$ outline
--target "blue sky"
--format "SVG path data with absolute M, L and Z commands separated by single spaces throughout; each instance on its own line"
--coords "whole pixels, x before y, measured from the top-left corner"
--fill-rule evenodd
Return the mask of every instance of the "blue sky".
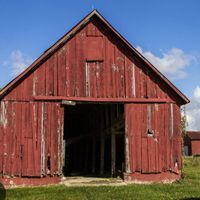
M 59 0 L 54 1 L 50 0 L 20 0 L 16 1 L 10 0 L 0 0 L 0 88 L 5 85 L 57 40 L 94 8 L 96 8 L 125 38 L 145 56 L 160 70 L 184 93 L 190 98 L 192 103 L 188 107 L 188 119 L 190 123 L 190 128 L 195 129 L 200 129 L 200 123 L 197 123 L 196 118 L 200 118 L 200 43 L 200 0 L 148 0 L 128 1 L 101 0 L 97 1 L 91 0 L 86 1 L 76 0 L 73 1 Z

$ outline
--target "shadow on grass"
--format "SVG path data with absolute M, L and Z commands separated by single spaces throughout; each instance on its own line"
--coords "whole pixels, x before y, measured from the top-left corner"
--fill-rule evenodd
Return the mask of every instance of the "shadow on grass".
M 0 200 L 4 200 L 6 196 L 6 189 L 5 189 L 3 184 L 1 182 L 0 184 Z

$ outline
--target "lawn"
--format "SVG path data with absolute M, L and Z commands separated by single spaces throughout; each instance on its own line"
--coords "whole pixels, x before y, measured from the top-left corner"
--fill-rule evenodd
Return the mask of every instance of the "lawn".
M 53 200 L 78 199 L 82 200 L 91 199 L 104 199 L 102 200 L 111 199 L 146 199 L 151 200 L 160 199 L 200 199 L 200 158 L 185 158 L 184 163 L 184 179 L 175 183 L 171 184 L 156 184 L 146 185 L 132 184 L 125 186 L 110 186 L 88 187 L 67 187 L 63 185 L 42 187 L 26 188 L 22 188 L 10 189 L 6 191 L 6 199 L 11 200 Z

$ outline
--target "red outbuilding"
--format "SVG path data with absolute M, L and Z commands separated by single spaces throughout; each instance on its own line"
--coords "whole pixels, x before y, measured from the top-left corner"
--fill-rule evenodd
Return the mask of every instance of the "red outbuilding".
M 184 141 L 185 145 L 184 143 L 185 149 L 185 154 L 190 156 L 193 155 L 200 155 L 200 132 L 196 131 L 187 131 L 186 134 L 185 143 Z
M 167 179 L 174 180 L 180 178 L 180 171 L 182 167 L 182 143 L 180 125 L 181 118 L 180 113 L 180 106 L 189 103 L 188 99 L 162 74 L 125 39 L 116 31 L 104 17 L 94 10 L 47 50 L 23 72 L 0 91 L 0 166 L 1 182 L 20 184 L 37 184 L 58 182 L 62 176 L 69 176 L 84 175 L 113 177 L 122 176 L 125 180 L 158 181 Z

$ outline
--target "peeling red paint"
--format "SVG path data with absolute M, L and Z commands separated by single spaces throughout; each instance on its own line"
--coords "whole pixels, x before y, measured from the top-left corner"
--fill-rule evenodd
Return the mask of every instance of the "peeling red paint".
M 130 46 L 106 24 L 102 19 L 95 15 L 80 28 L 64 43 L 51 54 L 41 60 L 38 64 L 21 75 L 10 84 L 10 91 L 6 86 L 1 93 L 0 120 L 0 172 L 3 178 L 10 177 L 34 177 L 42 180 L 48 177 L 61 177 L 63 172 L 63 161 L 64 107 L 60 102 L 64 100 L 90 104 L 123 104 L 125 109 L 125 167 L 124 171 L 127 177 L 138 177 L 142 180 L 148 179 L 146 174 L 153 179 L 158 180 L 172 176 L 176 179 L 180 177 L 172 175 L 177 162 L 179 171 L 182 165 L 181 150 L 180 109 L 180 105 L 187 102 L 187 98 L 160 74 L 148 65 L 146 61 L 130 50 Z M 108 120 L 114 121 L 116 117 L 114 111 L 110 113 L 97 110 L 96 114 L 100 115 L 96 119 L 100 125 L 100 130 Z M 115 157 L 112 153 L 112 165 L 115 170 Z M 111 143 L 115 144 L 115 135 Z M 111 151 L 115 154 L 113 146 Z M 112 105 L 109 109 L 113 109 Z

